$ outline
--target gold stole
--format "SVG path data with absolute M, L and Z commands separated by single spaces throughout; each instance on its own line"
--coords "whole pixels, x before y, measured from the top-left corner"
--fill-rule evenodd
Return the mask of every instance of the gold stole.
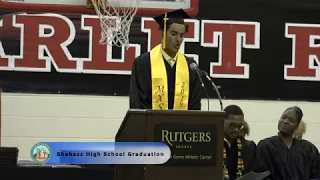
M 161 45 L 158 45 L 150 51 L 151 70 L 152 90 L 152 109 L 157 110 L 168 110 L 168 89 L 167 74 L 165 65 L 163 57 L 161 51 Z M 189 88 L 189 69 L 187 61 L 184 55 L 180 50 L 177 54 L 176 70 L 175 91 L 174 106 L 173 110 L 188 110 Z

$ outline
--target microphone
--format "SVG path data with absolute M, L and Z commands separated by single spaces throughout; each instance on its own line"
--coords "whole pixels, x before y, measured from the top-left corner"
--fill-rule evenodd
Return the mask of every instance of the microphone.
M 198 68 L 197 64 L 195 63 L 191 63 L 190 65 L 190 69 L 196 71 L 196 72 L 201 83 L 202 87 L 205 87 L 203 82 L 201 73 L 202 73 Z
M 221 88 L 220 86 L 216 86 L 215 84 L 207 73 L 208 72 L 203 71 L 199 69 L 196 63 L 192 63 L 191 65 L 190 63 L 190 69 L 194 70 L 198 72 L 199 72 L 200 76 L 201 74 L 203 75 L 208 79 L 206 80 L 210 81 L 218 97 L 220 105 L 221 111 L 223 111 L 223 105 L 221 96 L 219 90 Z M 209 97 L 208 98 L 209 100 Z
M 209 106 L 210 102 L 209 96 L 203 82 L 202 77 L 202 73 L 198 67 L 196 63 L 191 63 L 190 65 L 190 69 L 194 71 L 196 71 L 198 77 L 204 90 L 205 94 L 207 98 L 207 108 L 208 112 L 210 110 Z

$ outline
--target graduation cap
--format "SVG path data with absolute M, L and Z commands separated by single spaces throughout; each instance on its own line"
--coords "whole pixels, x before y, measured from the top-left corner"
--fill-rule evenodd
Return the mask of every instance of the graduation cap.
M 163 35 L 163 49 L 165 49 L 166 45 L 166 37 L 167 25 L 169 25 L 173 23 L 182 24 L 184 24 L 184 19 L 190 18 L 190 17 L 183 9 L 180 9 L 170 12 L 154 17 L 154 19 L 159 25 L 164 34 Z M 168 23 L 169 22 L 171 23 Z

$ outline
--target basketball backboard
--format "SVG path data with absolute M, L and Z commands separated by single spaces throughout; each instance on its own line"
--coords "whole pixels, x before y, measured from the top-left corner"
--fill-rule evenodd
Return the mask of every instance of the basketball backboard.
M 0 0 L 0 9 L 3 10 L 18 11 L 16 12 L 23 11 L 47 12 L 58 13 L 69 13 L 92 14 L 96 14 L 96 12 L 92 6 L 91 0 L 22 0 L 24 1 L 18 0 Z M 198 15 L 198 10 L 199 0 L 142 0 L 142 2 L 140 3 L 137 15 L 144 16 L 152 16 L 162 14 L 166 12 L 182 8 L 192 17 Z M 125 1 L 131 1 L 129 0 L 122 0 Z M 119 1 L 115 0 L 113 1 Z

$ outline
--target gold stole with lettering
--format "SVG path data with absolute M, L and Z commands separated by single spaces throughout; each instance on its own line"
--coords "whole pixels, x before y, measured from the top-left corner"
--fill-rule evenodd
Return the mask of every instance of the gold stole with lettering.
M 161 51 L 161 44 L 152 49 L 150 53 L 152 86 L 152 109 L 157 110 L 168 110 L 168 89 L 167 74 L 165 65 L 163 57 Z M 176 67 L 175 93 L 174 104 L 174 110 L 188 110 L 189 88 L 189 69 L 187 61 L 184 55 L 180 50 L 177 54 Z

